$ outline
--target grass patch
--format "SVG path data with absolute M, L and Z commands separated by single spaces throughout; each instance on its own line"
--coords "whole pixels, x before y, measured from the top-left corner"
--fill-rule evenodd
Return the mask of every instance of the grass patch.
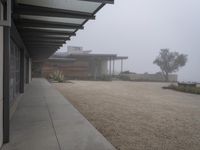
M 195 87 L 183 86 L 179 86 L 171 84 L 172 85 L 166 86 L 168 87 L 163 87 L 163 89 L 171 89 L 177 91 L 188 93 L 195 94 L 200 94 L 200 87 Z

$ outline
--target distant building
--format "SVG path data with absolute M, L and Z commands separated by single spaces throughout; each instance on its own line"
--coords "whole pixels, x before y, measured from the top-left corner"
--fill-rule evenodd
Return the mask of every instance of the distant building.
M 121 60 L 121 68 L 123 72 L 123 61 L 124 59 L 128 59 L 128 57 L 120 57 L 115 54 L 94 54 L 90 53 L 93 51 L 84 51 L 82 47 L 78 47 L 68 46 L 68 51 L 64 53 L 64 52 L 57 53 L 55 54 L 45 62 L 42 66 L 41 74 L 45 77 L 50 77 L 48 76 L 57 70 L 58 70 L 62 71 L 66 78 L 73 79 L 100 79 L 106 76 L 108 76 L 114 74 L 115 70 L 115 61 L 117 60 Z
M 67 49 L 67 55 L 74 54 L 88 54 L 93 51 L 89 50 L 83 50 L 83 47 L 72 46 L 68 46 Z

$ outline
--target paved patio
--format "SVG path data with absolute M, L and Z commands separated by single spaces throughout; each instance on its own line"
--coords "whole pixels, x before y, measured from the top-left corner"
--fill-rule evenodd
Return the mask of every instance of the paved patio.
M 5 145 L 2 149 L 5 150 L 115 150 L 115 148 L 93 127 L 68 101 L 44 79 L 33 79 L 32 83 L 28 86 L 24 95 L 23 95 L 18 107 L 11 120 L 10 133 L 10 143 Z

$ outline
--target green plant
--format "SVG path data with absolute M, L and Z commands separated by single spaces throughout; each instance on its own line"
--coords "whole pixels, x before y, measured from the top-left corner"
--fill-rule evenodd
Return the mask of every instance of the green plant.
M 189 93 L 196 94 L 200 94 L 200 87 L 196 87 L 184 86 L 179 86 L 171 84 L 172 85 L 170 85 L 167 87 L 163 87 L 163 89 L 171 89 L 177 91 Z
M 125 75 L 119 75 L 119 79 L 126 81 L 130 81 L 130 77 L 129 77 Z
M 62 72 L 58 70 L 56 71 L 52 74 L 49 75 L 49 78 L 55 81 L 62 82 L 64 82 L 64 77 L 63 72 Z

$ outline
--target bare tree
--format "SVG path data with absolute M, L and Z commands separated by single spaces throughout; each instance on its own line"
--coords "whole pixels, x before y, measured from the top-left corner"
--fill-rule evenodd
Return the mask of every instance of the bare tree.
M 159 56 L 155 59 L 153 63 L 159 66 L 162 72 L 166 82 L 167 80 L 168 82 L 169 77 L 168 77 L 170 72 L 171 73 L 178 71 L 180 67 L 186 66 L 185 65 L 187 61 L 187 55 L 183 54 L 179 54 L 178 52 L 170 52 L 169 49 L 161 49 L 160 52 Z

